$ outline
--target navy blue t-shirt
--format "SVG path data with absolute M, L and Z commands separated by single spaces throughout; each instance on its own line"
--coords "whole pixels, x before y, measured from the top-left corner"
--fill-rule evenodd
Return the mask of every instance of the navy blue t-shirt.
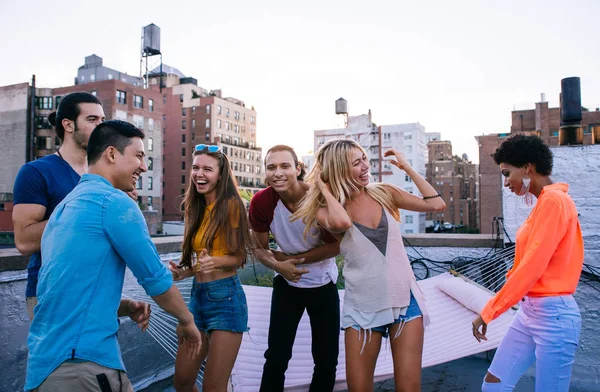
M 65 196 L 73 190 L 80 180 L 80 175 L 63 159 L 55 154 L 53 154 L 23 165 L 16 178 L 13 191 L 14 197 L 14 204 L 36 204 L 46 206 L 44 221 L 48 219 L 58 204 L 63 200 Z M 26 297 L 35 297 L 36 293 L 38 274 L 42 261 L 40 252 L 35 252 L 30 258 L 28 266 L 28 278 L 26 292 Z

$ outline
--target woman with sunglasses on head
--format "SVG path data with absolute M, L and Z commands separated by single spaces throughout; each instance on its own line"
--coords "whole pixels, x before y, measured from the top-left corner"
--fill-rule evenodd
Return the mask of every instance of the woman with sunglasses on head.
M 203 338 L 201 356 L 190 362 L 185 345 L 179 345 L 176 359 L 174 385 L 177 391 L 198 391 L 195 382 L 202 363 L 206 357 L 203 385 L 203 391 L 225 391 L 242 339 L 242 334 L 247 331 L 248 314 L 246 299 L 236 270 L 243 265 L 249 250 L 253 248 L 245 206 L 238 192 L 235 178 L 232 174 L 227 156 L 223 154 L 218 146 L 200 144 L 195 147 L 190 178 L 182 205 L 184 212 L 185 227 L 180 266 L 170 261 L 170 268 L 175 281 L 194 276 L 189 306 Z
M 424 328 L 429 322 L 424 297 L 415 280 L 402 240 L 399 227 L 400 209 L 423 212 L 444 210 L 445 203 L 432 187 L 410 166 L 402 154 L 396 150 L 385 151 L 385 156 L 392 156 L 390 163 L 402 170 L 412 179 L 424 197 L 418 197 L 387 183 L 370 183 L 370 165 L 365 150 L 353 139 L 334 139 L 325 143 L 316 153 L 314 167 L 306 181 L 313 184 L 292 219 L 302 219 L 307 228 L 316 223 L 341 239 L 340 250 L 344 258 L 345 293 L 342 314 L 342 327 L 345 332 L 346 376 L 349 392 L 373 391 L 374 385 L 374 373 L 383 338 L 389 335 L 394 367 L 395 390 L 420 392 L 420 383 Z

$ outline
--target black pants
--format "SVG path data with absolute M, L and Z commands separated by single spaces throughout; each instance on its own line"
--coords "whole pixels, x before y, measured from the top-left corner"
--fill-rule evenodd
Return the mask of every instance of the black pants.
M 305 309 L 310 317 L 312 340 L 312 354 L 315 366 L 309 392 L 332 392 L 335 382 L 339 348 L 340 320 L 339 299 L 337 287 L 331 282 L 323 286 L 315 288 L 297 288 L 289 285 L 282 276 L 275 276 L 273 283 L 273 288 L 268 339 L 268 348 L 265 354 L 266 362 L 264 366 L 260 392 L 279 392 L 284 390 L 285 372 L 288 367 L 288 363 L 292 356 L 292 350 L 298 326 Z

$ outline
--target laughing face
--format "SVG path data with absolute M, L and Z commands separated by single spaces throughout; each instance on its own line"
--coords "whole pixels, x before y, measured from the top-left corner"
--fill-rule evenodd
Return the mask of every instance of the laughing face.
M 295 164 L 292 154 L 288 151 L 273 151 L 268 154 L 265 159 L 266 173 L 266 178 L 270 186 L 271 186 L 278 192 L 285 192 L 298 182 L 297 178 L 301 172 L 301 168 Z
M 115 188 L 119 189 L 125 192 L 130 192 L 134 190 L 137 182 L 142 173 L 148 170 L 145 160 L 145 155 L 144 144 L 141 138 L 135 137 L 131 139 L 131 143 L 127 146 L 121 155 L 117 150 L 115 155 L 116 161 L 116 169 L 118 174 L 115 183 Z
M 358 148 L 354 148 L 352 151 L 351 164 L 351 176 L 353 181 L 358 185 L 363 187 L 369 185 L 370 175 L 370 166 L 368 158 L 362 150 Z
M 215 193 L 218 182 L 220 178 L 220 171 L 219 160 L 212 156 L 205 154 L 202 154 L 194 156 L 192 165 L 191 178 L 195 185 L 197 192 L 206 196 L 212 193 Z

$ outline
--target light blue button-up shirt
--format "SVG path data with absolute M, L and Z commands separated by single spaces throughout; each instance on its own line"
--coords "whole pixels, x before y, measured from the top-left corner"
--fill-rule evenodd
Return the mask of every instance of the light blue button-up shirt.
M 41 248 L 43 264 L 39 274 L 38 293 L 38 303 L 28 337 L 29 352 L 25 390 L 35 389 L 64 361 L 72 359 L 91 361 L 108 368 L 125 370 L 117 338 L 118 322 L 117 311 L 120 303 L 126 265 L 149 296 L 161 295 L 173 285 L 172 275 L 162 263 L 148 232 L 145 220 L 137 204 L 123 192 L 114 188 L 106 179 L 98 175 L 85 174 L 79 183 L 54 210 L 43 233 Z

